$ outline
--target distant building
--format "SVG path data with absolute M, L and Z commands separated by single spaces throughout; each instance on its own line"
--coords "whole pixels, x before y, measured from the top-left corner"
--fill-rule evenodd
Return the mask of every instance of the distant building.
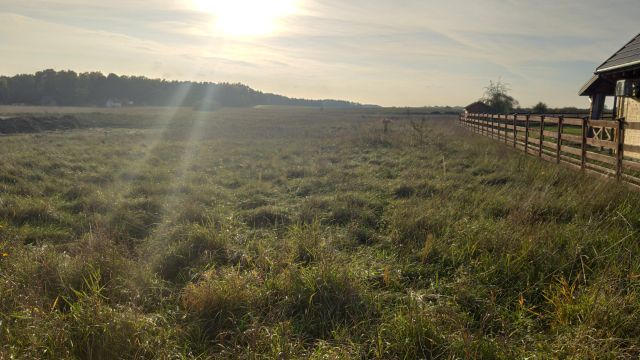
M 121 102 L 117 99 L 108 99 L 105 105 L 108 108 L 118 108 L 122 107 L 122 102 Z
M 465 108 L 466 113 L 491 113 L 493 112 L 492 108 L 488 105 L 481 101 L 477 101 L 477 102 L 471 104 L 466 107 Z
M 630 123 L 640 123 L 640 33 L 596 69 L 594 75 L 579 91 L 580 96 L 589 96 L 591 104 L 589 116 L 593 119 L 601 119 L 604 110 L 606 97 L 613 97 L 614 101 L 613 113 L 616 118 L 623 118 Z M 634 129 L 635 127 L 640 128 L 640 125 L 629 128 L 625 131 L 625 144 L 640 145 L 640 130 Z M 625 152 L 625 154 L 631 155 L 633 154 Z M 634 156 L 640 156 L 637 152 Z

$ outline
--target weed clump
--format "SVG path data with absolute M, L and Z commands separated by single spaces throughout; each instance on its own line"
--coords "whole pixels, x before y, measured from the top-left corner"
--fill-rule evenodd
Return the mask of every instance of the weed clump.
M 327 339 L 333 330 L 340 328 L 351 328 L 370 318 L 374 313 L 367 295 L 363 290 L 359 282 L 347 269 L 323 263 L 313 267 L 292 268 L 284 274 L 277 285 L 277 291 L 281 298 L 285 313 L 293 319 L 296 330 L 305 337 L 311 339 Z
M 241 330 L 249 322 L 251 314 L 262 306 L 263 301 L 260 290 L 250 274 L 239 273 L 234 270 L 229 270 L 219 273 L 212 271 L 207 272 L 199 282 L 188 284 L 182 294 L 182 304 L 189 318 L 198 326 L 198 330 L 207 340 L 224 339 L 230 337 L 234 333 Z
M 275 227 L 289 224 L 291 220 L 287 212 L 280 208 L 271 206 L 263 206 L 255 209 L 244 211 L 241 216 L 245 223 L 252 227 L 259 228 Z
M 381 225 L 380 221 L 384 207 L 380 201 L 357 194 L 346 194 L 337 197 L 334 203 L 331 205 L 331 209 L 326 220 L 329 224 L 344 226 L 353 222 L 365 226 L 373 228 L 377 228 Z
M 159 223 L 162 217 L 162 206 L 157 200 L 150 198 L 142 198 L 125 202 L 116 209 L 108 214 L 107 223 L 113 235 L 119 242 L 128 246 L 133 247 L 137 241 L 146 238 Z
M 186 280 L 190 278 L 189 273 L 194 269 L 205 266 L 218 265 L 225 265 L 229 260 L 229 247 L 226 239 L 211 228 L 200 225 L 185 225 L 167 235 L 153 240 L 153 248 L 157 248 L 162 245 L 154 263 L 154 269 L 163 279 L 171 281 Z
M 304 169 L 298 168 L 294 168 L 296 169 L 291 169 L 287 171 L 287 178 L 290 179 L 297 179 L 305 177 L 305 173 Z
M 415 304 L 410 307 L 391 316 L 382 323 L 378 331 L 378 337 L 375 350 L 376 357 L 381 358 L 412 359 L 434 359 L 439 358 L 446 354 L 447 343 L 434 321 L 435 316 L 420 308 Z
M 416 194 L 416 190 L 413 186 L 407 185 L 402 185 L 397 187 L 396 187 L 393 192 L 395 198 L 400 199 L 404 198 L 408 198 Z

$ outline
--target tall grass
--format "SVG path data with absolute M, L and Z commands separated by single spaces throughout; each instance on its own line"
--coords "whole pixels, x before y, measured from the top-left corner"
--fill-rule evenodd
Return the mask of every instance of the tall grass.
M 640 268 L 638 234 L 640 227 L 640 196 L 608 181 L 594 179 L 518 153 L 508 147 L 457 128 L 454 118 L 429 118 L 420 123 L 420 136 L 407 118 L 395 122 L 387 134 L 372 113 L 306 109 L 225 110 L 208 114 L 196 141 L 190 137 L 195 115 L 182 108 L 167 129 L 160 109 L 127 112 L 131 127 L 117 128 L 125 120 L 113 112 L 80 115 L 108 128 L 0 137 L 0 258 L 0 358 L 247 358 L 378 358 L 382 359 L 447 358 L 632 358 L 640 356 Z

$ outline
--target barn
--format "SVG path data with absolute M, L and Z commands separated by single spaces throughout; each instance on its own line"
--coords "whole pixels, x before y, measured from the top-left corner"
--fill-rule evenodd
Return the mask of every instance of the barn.
M 466 113 L 474 113 L 478 114 L 485 113 L 493 113 L 492 108 L 488 105 L 481 101 L 478 101 L 471 104 L 466 107 L 465 108 Z
M 612 96 L 614 105 L 613 113 L 616 118 L 623 119 L 630 125 L 625 132 L 624 140 L 626 144 L 640 145 L 640 33 L 597 68 L 593 76 L 580 90 L 579 95 L 589 97 L 591 102 L 590 115 L 591 119 L 602 119 L 606 98 Z M 640 157 L 640 153 L 625 153 L 630 156 Z

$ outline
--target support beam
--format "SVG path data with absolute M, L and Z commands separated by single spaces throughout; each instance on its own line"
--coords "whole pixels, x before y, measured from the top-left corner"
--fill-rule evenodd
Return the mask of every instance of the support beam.
M 596 120 L 601 119 L 603 111 L 604 111 L 605 101 L 606 98 L 604 94 L 596 94 L 592 96 L 591 97 L 590 118 Z

